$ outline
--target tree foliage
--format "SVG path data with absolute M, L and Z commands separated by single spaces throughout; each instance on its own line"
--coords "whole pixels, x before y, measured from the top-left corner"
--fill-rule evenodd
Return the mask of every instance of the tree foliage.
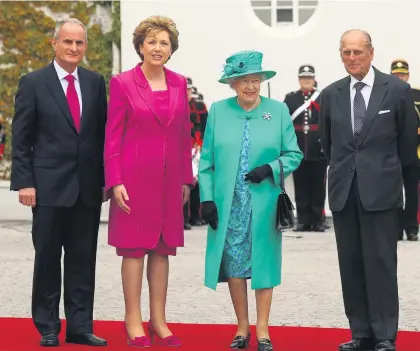
M 2 46 L 0 50 L 0 116 L 10 122 L 14 112 L 14 98 L 20 77 L 27 73 L 45 66 L 53 60 L 54 54 L 50 41 L 53 35 L 56 23 L 55 19 L 61 16 L 79 18 L 88 28 L 88 48 L 83 66 L 100 73 L 104 75 L 106 82 L 109 82 L 112 72 L 112 45 L 118 36 L 118 47 L 120 46 L 119 41 L 120 24 L 119 3 L 113 6 L 112 1 L 89 2 L 85 1 L 3 1 L 0 5 L 0 42 Z M 108 33 L 103 32 L 101 25 L 92 21 L 99 6 L 114 10 L 112 17 L 114 21 L 112 31 Z M 6 148 L 6 158 L 10 158 L 10 123 L 6 123 L 7 138 L 8 144 Z

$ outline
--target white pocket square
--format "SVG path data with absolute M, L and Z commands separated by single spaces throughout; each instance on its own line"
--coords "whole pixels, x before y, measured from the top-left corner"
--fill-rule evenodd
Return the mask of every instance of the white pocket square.
M 383 111 L 379 111 L 378 114 L 382 114 L 390 112 L 390 110 L 381 110 Z

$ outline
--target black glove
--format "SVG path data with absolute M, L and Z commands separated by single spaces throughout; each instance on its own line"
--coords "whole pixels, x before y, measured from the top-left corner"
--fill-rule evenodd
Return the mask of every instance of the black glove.
M 265 179 L 270 176 L 273 176 L 272 169 L 268 164 L 265 164 L 265 165 L 255 168 L 245 175 L 245 181 L 250 181 L 255 183 L 259 183 Z
M 216 230 L 218 225 L 218 215 L 216 206 L 214 202 L 212 201 L 207 201 L 202 203 L 202 216 L 205 221 L 210 225 L 212 229 Z

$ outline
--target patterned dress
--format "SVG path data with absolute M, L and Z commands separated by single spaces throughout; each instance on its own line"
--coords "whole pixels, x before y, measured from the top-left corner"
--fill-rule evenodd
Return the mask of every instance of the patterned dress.
M 245 174 L 249 172 L 249 157 L 250 137 L 249 120 L 245 120 L 245 125 L 240 156 L 238 171 L 234 191 L 231 209 L 227 231 L 222 261 L 222 265 L 225 273 L 228 278 L 251 278 L 251 260 L 252 242 L 251 237 L 252 217 L 251 194 L 248 183 L 244 180 Z

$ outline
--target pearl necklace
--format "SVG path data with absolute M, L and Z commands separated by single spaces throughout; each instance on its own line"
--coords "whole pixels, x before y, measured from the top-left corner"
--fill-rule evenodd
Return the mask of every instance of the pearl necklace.
M 246 109 L 245 107 L 241 106 L 240 102 L 239 104 L 239 100 L 237 97 L 237 102 L 246 112 L 250 112 L 251 111 L 258 105 L 260 101 L 260 98 L 259 95 L 256 101 L 251 107 L 252 108 Z

